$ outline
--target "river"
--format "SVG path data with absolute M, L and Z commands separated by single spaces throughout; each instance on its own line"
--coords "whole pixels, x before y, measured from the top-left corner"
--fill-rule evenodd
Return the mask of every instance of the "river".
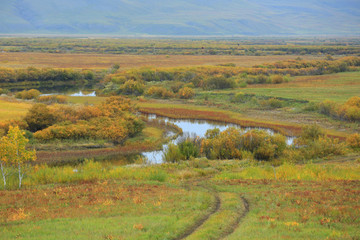
M 217 128 L 223 131 L 230 127 L 241 128 L 245 132 L 250 131 L 248 130 L 255 129 L 264 130 L 271 134 L 276 133 L 272 129 L 264 128 L 244 127 L 244 128 L 239 125 L 227 123 L 223 123 L 215 121 L 201 120 L 176 119 L 167 118 L 158 116 L 154 114 L 145 115 L 150 119 L 160 119 L 166 122 L 172 123 L 176 125 L 182 129 L 183 135 L 188 136 L 193 136 L 204 137 L 206 132 L 210 129 Z M 167 149 L 167 144 L 164 144 L 162 150 L 153 151 L 149 152 L 143 152 L 142 155 L 146 160 L 150 164 L 159 164 L 163 163 L 163 151 Z M 290 145 L 294 142 L 295 137 L 287 136 L 287 144 Z M 176 143 L 180 140 L 182 136 L 180 136 L 175 139 L 171 142 Z

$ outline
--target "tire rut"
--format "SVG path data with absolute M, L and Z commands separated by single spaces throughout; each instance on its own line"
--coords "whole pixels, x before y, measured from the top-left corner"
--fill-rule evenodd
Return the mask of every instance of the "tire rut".
M 245 217 L 248 214 L 249 210 L 249 204 L 248 200 L 244 197 L 243 196 L 239 196 L 239 197 L 242 201 L 244 206 L 244 210 L 236 219 L 235 223 L 233 223 L 231 227 L 228 231 L 224 232 L 224 234 L 217 239 L 219 240 L 223 239 L 225 238 L 233 233 L 239 226 L 241 222 Z
M 200 187 L 207 190 L 207 191 L 212 192 L 215 199 L 215 203 L 214 203 L 210 212 L 204 216 L 193 225 L 184 232 L 179 236 L 172 240 L 181 240 L 186 238 L 192 234 L 197 231 L 197 229 L 201 227 L 212 215 L 219 211 L 221 204 L 220 198 L 216 192 L 212 189 L 210 187 L 204 186 L 197 186 Z M 186 189 L 191 189 L 190 185 L 189 184 L 184 187 Z

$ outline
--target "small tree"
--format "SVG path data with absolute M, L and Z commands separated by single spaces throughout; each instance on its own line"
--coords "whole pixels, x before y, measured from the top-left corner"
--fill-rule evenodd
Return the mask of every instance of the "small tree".
M 8 154 L 9 152 L 9 142 L 7 136 L 3 136 L 0 140 L 0 167 L 2 175 L 4 187 L 5 190 L 6 188 L 6 178 L 8 175 L 7 168 L 9 164 Z
M 18 168 L 19 184 L 19 189 L 21 186 L 22 180 L 24 176 L 24 171 L 22 171 L 22 168 L 27 162 L 36 160 L 36 154 L 35 150 L 26 150 L 26 144 L 28 143 L 28 139 L 26 139 L 24 135 L 25 133 L 20 130 L 18 126 L 13 127 L 11 125 L 6 138 L 5 139 L 6 153 L 1 155 L 7 156 L 5 158 L 9 163 Z

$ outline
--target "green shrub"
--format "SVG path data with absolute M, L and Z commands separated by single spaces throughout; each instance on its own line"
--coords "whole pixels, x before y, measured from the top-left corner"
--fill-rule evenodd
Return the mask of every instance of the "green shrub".
M 216 76 L 212 77 L 209 77 L 204 83 L 204 88 L 207 89 L 211 90 L 212 89 L 219 89 L 234 88 L 236 84 L 234 80 L 235 79 L 225 77 L 223 76 Z
M 126 95 L 133 95 L 138 96 L 143 94 L 144 92 L 144 88 L 145 88 L 144 84 L 141 83 L 137 81 L 131 80 L 129 80 L 122 84 L 119 89 L 119 93 Z
M 175 162 L 179 162 L 183 157 L 178 146 L 172 143 L 170 143 L 167 148 L 164 152 L 163 157 L 163 161 L 166 162 L 174 163 Z
M 208 159 L 242 159 L 245 153 L 249 156 L 249 152 L 253 153 L 255 158 L 261 160 L 269 160 L 282 155 L 282 154 L 286 147 L 286 138 L 283 136 L 278 134 L 272 135 L 264 131 L 256 130 L 252 130 L 245 133 L 241 132 L 241 130 L 234 128 L 228 128 L 228 129 L 220 133 L 216 130 L 208 131 L 205 138 L 202 142 L 201 147 L 201 151 Z
M 200 146 L 196 144 L 196 140 L 193 140 L 188 138 L 178 144 L 178 147 L 184 159 L 188 160 L 192 157 L 195 158 L 199 156 L 200 148 Z
M 271 109 L 282 108 L 284 104 L 284 102 L 283 101 L 276 98 L 269 98 L 271 99 L 263 100 L 259 101 L 260 106 L 267 109 Z
M 325 135 L 324 131 L 320 128 L 320 126 L 316 124 L 311 124 L 313 125 L 306 125 L 302 127 L 302 131 L 300 137 L 300 139 L 307 141 L 309 140 L 312 141 L 318 140 L 320 137 L 324 137 Z
M 238 94 L 237 92 L 233 98 L 232 96 L 231 102 L 238 103 L 245 103 L 251 101 L 255 95 L 256 94 L 247 94 L 240 92 Z
M 336 114 L 337 104 L 334 102 L 330 100 L 324 100 L 323 102 L 319 103 L 318 108 L 319 112 L 322 114 L 324 114 L 330 116 L 335 116 Z

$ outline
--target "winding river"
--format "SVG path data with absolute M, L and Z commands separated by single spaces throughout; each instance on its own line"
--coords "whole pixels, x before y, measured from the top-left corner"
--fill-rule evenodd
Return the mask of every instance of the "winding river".
M 245 132 L 246 132 L 252 129 L 257 129 L 264 130 L 271 134 L 275 134 L 275 131 L 271 129 L 258 127 L 241 127 L 240 125 L 228 123 L 224 123 L 216 121 L 203 120 L 183 119 L 175 119 L 164 117 L 158 116 L 154 114 L 148 114 L 144 115 L 150 120 L 153 119 L 157 119 L 174 124 L 181 128 L 184 134 L 171 141 L 176 144 L 183 136 L 193 136 L 204 137 L 208 129 L 218 128 L 221 132 L 230 127 L 241 128 Z M 134 154 L 126 156 L 122 155 L 116 156 L 112 156 L 103 160 L 112 162 L 114 164 L 123 164 L 130 163 L 141 156 L 147 164 L 159 164 L 163 163 L 163 153 L 169 144 L 165 144 L 162 146 L 162 150 L 157 150 L 148 152 L 144 152 L 140 154 Z M 88 94 L 85 94 L 81 91 L 69 95 L 72 96 L 96 96 L 96 92 L 92 92 Z M 294 142 L 295 137 L 287 136 L 287 144 L 290 145 Z M 51 95 L 49 94 L 43 94 L 46 95 Z M 97 159 L 97 157 L 94 158 Z

